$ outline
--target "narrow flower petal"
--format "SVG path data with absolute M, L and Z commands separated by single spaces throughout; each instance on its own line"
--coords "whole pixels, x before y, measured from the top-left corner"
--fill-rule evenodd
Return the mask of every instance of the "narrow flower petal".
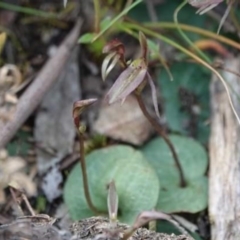
M 102 76 L 103 81 L 105 81 L 105 80 L 107 76 L 107 69 L 109 65 L 109 63 L 114 57 L 115 55 L 116 57 L 116 53 L 114 52 L 111 53 L 107 56 L 105 58 L 102 64 L 101 70 Z
M 219 4 L 225 0 L 188 0 L 188 3 L 194 7 L 199 8 L 207 7 L 214 4 Z
M 200 15 L 202 15 L 209 11 L 218 5 L 218 3 L 214 4 L 213 4 L 206 6 L 201 7 L 196 13 Z
M 149 73 L 147 73 L 147 77 L 151 88 L 152 96 L 153 104 L 156 114 L 160 120 L 160 115 L 158 107 L 157 94 L 156 88 L 152 79 Z
M 112 61 L 109 65 L 106 71 L 106 75 L 105 73 L 106 77 L 105 75 L 106 78 L 108 75 L 116 65 L 120 58 L 120 57 L 118 54 L 114 56 Z

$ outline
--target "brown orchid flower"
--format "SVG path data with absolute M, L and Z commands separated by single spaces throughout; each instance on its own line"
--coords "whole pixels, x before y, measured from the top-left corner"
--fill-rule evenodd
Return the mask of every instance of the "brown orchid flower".
M 98 100 L 94 98 L 94 99 L 81 100 L 74 102 L 73 107 L 72 115 L 74 122 L 75 125 L 78 130 L 79 130 L 80 126 L 80 116 L 81 114 L 85 109 L 86 108 L 91 105 L 97 101 Z
M 134 92 L 138 95 L 147 82 L 148 82 L 151 88 L 154 108 L 157 115 L 160 119 L 160 114 L 158 108 L 157 98 L 157 94 L 155 86 L 153 80 L 150 75 L 148 71 L 148 62 L 147 58 L 148 48 L 146 39 L 143 33 L 139 33 L 139 40 L 142 52 L 141 57 L 132 61 L 129 65 L 126 63 L 123 56 L 124 52 L 119 53 L 118 50 L 115 56 L 116 60 L 116 56 L 123 66 L 125 66 L 125 70 L 121 73 L 111 88 L 106 95 L 107 101 L 111 104 L 117 101 L 122 101 L 123 103 L 127 96 Z M 103 63 L 102 70 L 102 77 L 106 77 L 109 72 L 114 68 L 111 64 L 107 69 L 105 60 L 109 61 L 113 54 L 116 49 L 114 47 L 110 48 L 110 53 L 105 59 Z M 118 46 L 122 46 L 123 45 L 119 43 Z M 115 65 L 115 60 L 114 63 Z

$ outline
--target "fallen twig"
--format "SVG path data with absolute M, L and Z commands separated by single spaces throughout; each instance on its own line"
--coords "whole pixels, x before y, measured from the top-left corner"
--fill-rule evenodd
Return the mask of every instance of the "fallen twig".
M 55 81 L 58 77 L 71 54 L 71 51 L 77 42 L 79 35 L 82 22 L 79 18 L 72 30 L 60 46 L 56 54 L 50 59 L 47 62 L 36 78 L 21 97 L 17 105 L 16 110 L 12 117 L 0 130 L 0 149 L 4 147 L 26 120 L 34 110 L 39 104 L 44 96 L 51 87 Z

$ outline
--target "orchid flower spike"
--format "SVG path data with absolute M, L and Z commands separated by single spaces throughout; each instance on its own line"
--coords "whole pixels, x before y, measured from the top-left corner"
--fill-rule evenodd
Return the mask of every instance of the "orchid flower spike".
M 147 53 L 148 53 L 147 41 L 143 33 L 139 33 L 139 39 L 140 43 L 142 52 L 142 57 L 131 62 L 126 69 L 122 72 L 108 92 L 106 96 L 107 101 L 111 104 L 121 100 L 123 103 L 126 97 L 136 90 L 139 91 L 145 84 L 147 79 L 149 83 L 151 88 L 154 108 L 157 115 L 160 119 L 160 114 L 158 109 L 157 96 L 156 89 L 153 81 L 148 71 Z

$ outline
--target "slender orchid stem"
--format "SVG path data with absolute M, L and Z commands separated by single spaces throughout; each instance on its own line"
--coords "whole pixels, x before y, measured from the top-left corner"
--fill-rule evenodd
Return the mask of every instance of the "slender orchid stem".
M 95 215 L 103 214 L 103 212 L 97 209 L 94 205 L 91 199 L 91 196 L 89 191 L 89 187 L 87 174 L 86 167 L 85 155 L 84 146 L 84 138 L 83 134 L 79 129 L 78 132 L 79 137 L 80 153 L 80 164 L 82 172 L 82 176 L 83 182 L 84 193 L 87 203 L 89 207 Z
M 136 93 L 135 95 L 138 102 L 140 108 L 144 115 L 151 124 L 155 129 L 159 135 L 163 138 L 166 143 L 171 151 L 173 157 L 177 168 L 178 168 L 179 173 L 180 177 L 180 185 L 181 187 L 185 187 L 187 185 L 186 181 L 184 177 L 183 169 L 182 168 L 177 154 L 173 144 L 172 143 L 165 132 L 156 120 L 151 116 L 146 108 L 146 107 L 140 93 Z

